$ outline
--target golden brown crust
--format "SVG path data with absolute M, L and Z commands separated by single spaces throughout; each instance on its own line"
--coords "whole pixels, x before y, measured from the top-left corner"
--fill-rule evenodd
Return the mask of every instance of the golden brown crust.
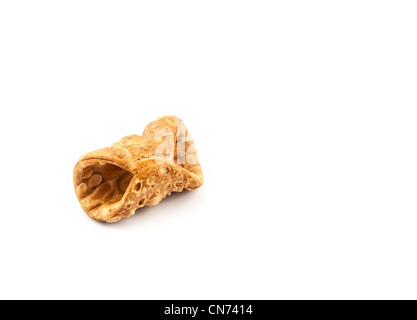
M 157 204 L 164 198 L 174 192 L 180 192 L 184 189 L 195 189 L 201 186 L 203 182 L 203 176 L 200 164 L 195 153 L 193 142 L 182 121 L 175 116 L 164 116 L 152 122 L 144 129 L 142 136 L 134 135 L 127 136 L 115 143 L 110 147 L 100 149 L 82 156 L 75 167 L 73 177 L 76 194 L 83 209 L 90 217 L 98 221 L 115 222 L 122 218 L 132 216 L 138 208 L 145 206 L 152 206 Z M 162 154 L 159 150 L 165 150 Z M 169 133 L 168 137 L 163 135 Z

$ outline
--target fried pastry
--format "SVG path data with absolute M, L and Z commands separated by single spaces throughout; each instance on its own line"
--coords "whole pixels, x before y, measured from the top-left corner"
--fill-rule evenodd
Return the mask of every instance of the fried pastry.
M 203 176 L 200 164 L 196 155 L 194 143 L 183 122 L 175 116 L 164 116 L 152 122 L 146 126 L 141 136 L 135 134 L 125 137 L 111 146 L 88 153 L 80 158 L 75 167 L 73 177 L 75 192 L 83 210 L 94 220 L 112 222 L 134 215 L 137 209 L 146 206 L 154 206 L 173 192 L 180 192 L 186 189 L 191 190 L 200 187 L 203 182 Z

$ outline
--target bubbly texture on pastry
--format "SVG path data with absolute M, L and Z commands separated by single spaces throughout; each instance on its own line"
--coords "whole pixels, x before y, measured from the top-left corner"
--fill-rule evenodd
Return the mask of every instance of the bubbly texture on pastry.
M 114 222 L 126 217 L 133 216 L 138 208 L 156 205 L 164 198 L 174 192 L 180 192 L 186 189 L 191 190 L 200 187 L 204 179 L 196 153 L 194 143 L 183 122 L 175 116 L 164 116 L 152 122 L 146 127 L 141 136 L 137 135 L 130 135 L 115 143 L 110 147 L 100 149 L 82 156 L 75 166 L 73 177 L 75 192 L 83 210 L 92 218 L 99 221 Z

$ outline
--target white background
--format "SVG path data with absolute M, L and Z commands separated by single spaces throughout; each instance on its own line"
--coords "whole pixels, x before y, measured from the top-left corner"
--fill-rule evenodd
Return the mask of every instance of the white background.
M 415 1 L 221 1 L 1 1 L 0 6 L 1 210 L 0 229 L 0 299 L 384 299 L 417 298 L 417 124 L 417 6 Z M 148 123 L 163 115 L 175 115 L 183 119 L 193 137 L 205 176 L 204 186 L 194 191 L 173 195 L 156 206 L 139 210 L 135 216 L 113 224 L 95 222 L 82 211 L 72 187 L 72 171 L 80 155 L 110 145 L 128 134 L 140 134 Z

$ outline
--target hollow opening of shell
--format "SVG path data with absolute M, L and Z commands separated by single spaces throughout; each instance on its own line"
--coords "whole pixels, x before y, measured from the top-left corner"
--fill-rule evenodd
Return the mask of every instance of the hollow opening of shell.
M 88 161 L 85 166 L 81 168 L 78 177 L 77 195 L 85 211 L 88 212 L 95 210 L 105 205 L 109 205 L 109 208 L 113 206 L 122 199 L 134 176 L 131 172 L 120 167 L 114 164 L 101 161 Z

